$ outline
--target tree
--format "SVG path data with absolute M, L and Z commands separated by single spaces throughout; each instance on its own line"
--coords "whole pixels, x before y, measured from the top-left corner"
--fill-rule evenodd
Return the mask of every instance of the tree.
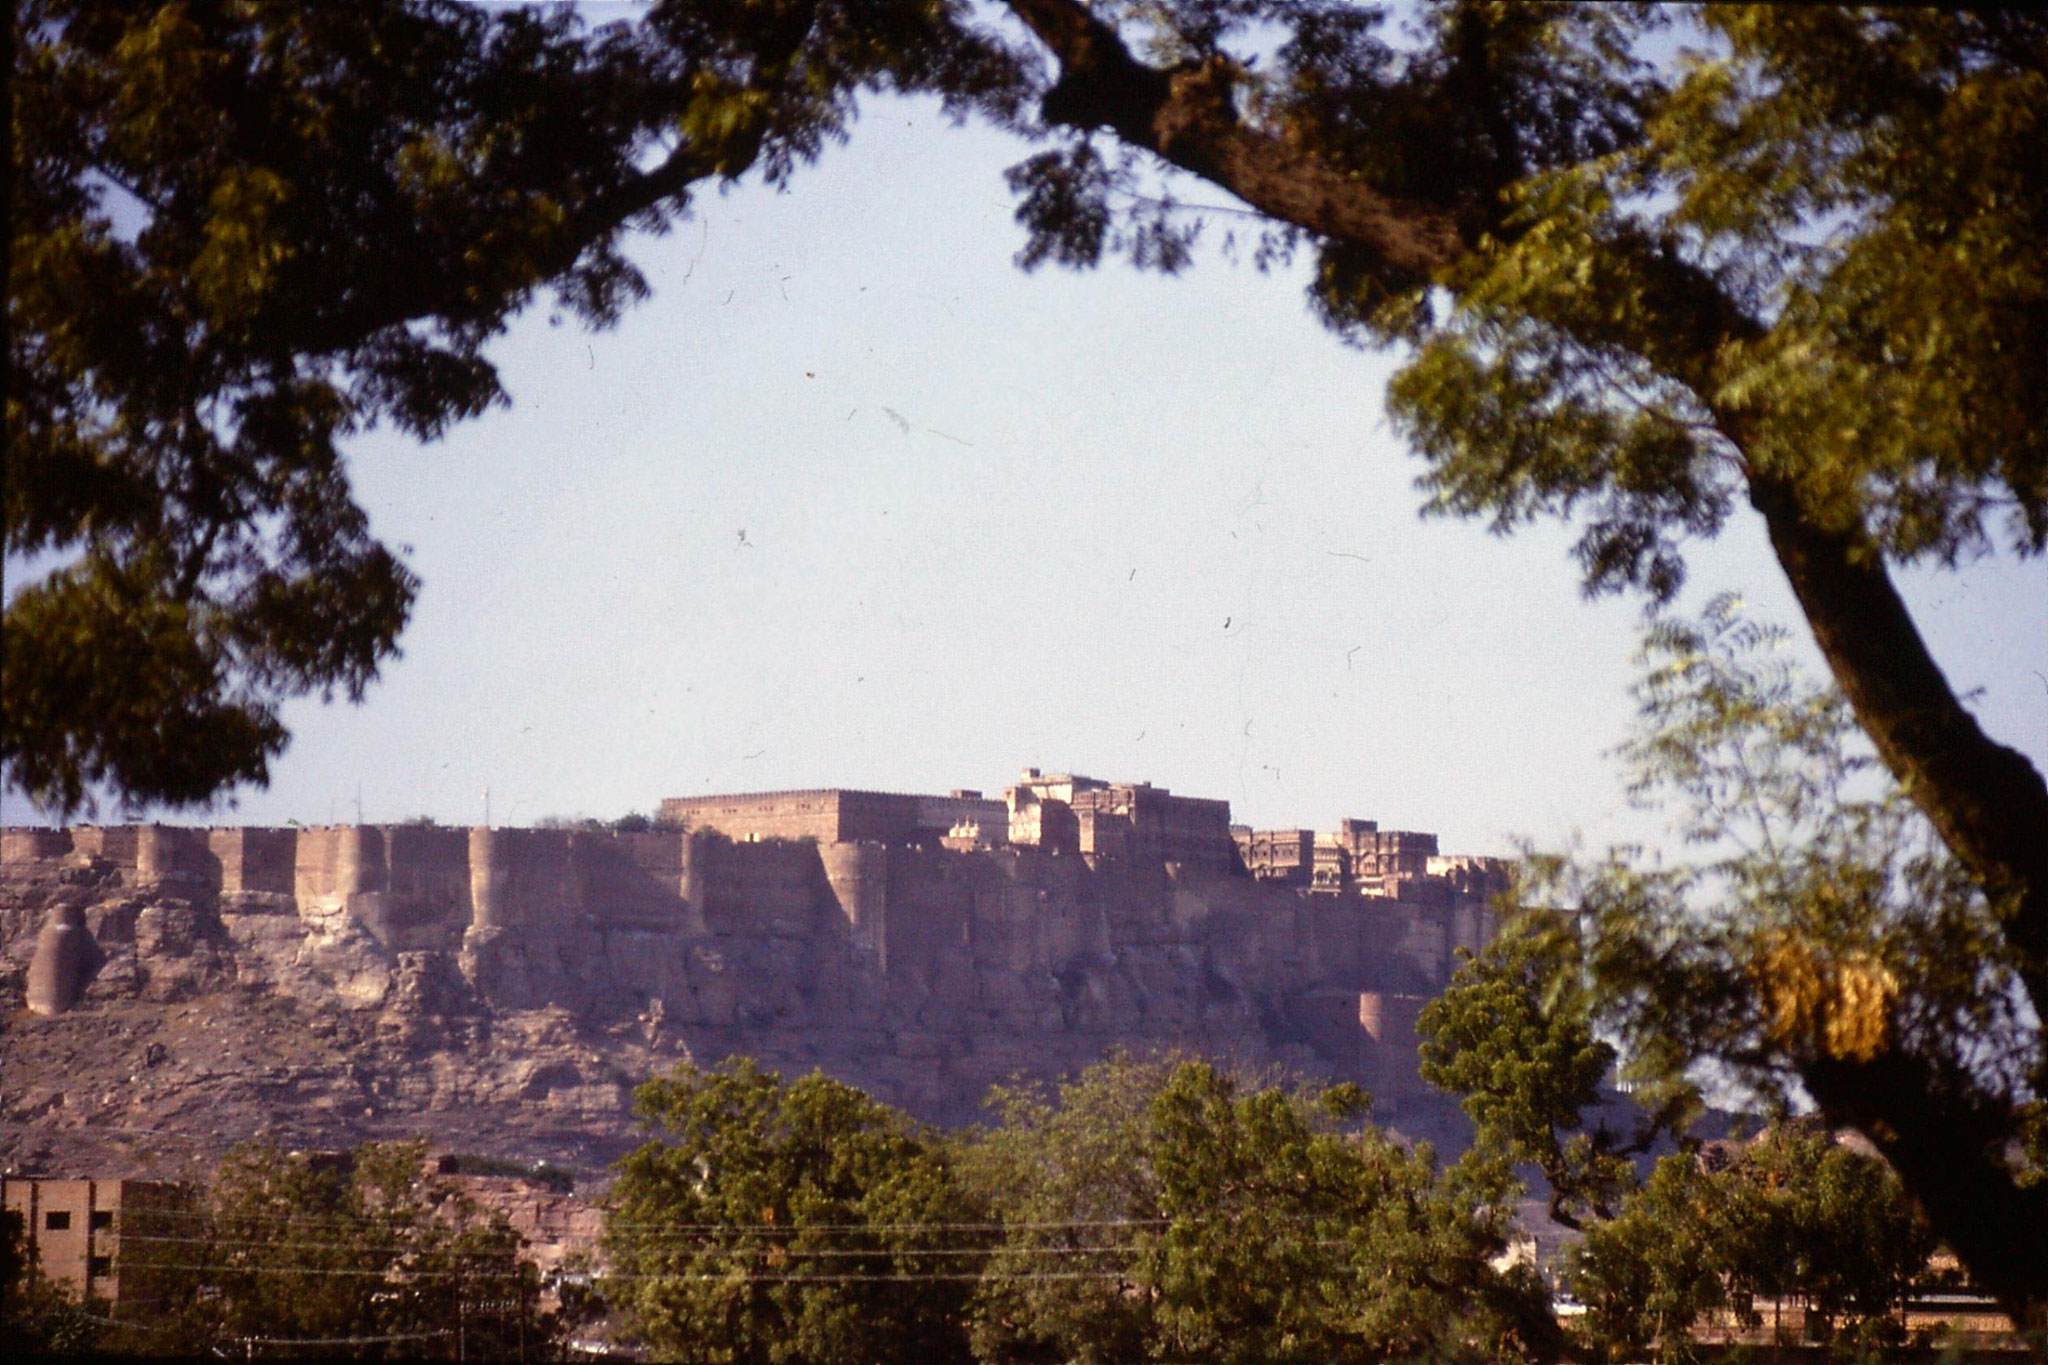
M 985 1361 L 1058 1359 L 1088 1365 L 1143 1359 L 1155 1332 L 1155 1298 L 1140 1278 L 1139 1260 L 1162 1225 L 1157 1179 L 1148 1157 L 1149 1107 L 1171 1073 L 1173 1062 L 1116 1053 L 1048 1096 L 1035 1087 L 996 1088 L 988 1102 L 1000 1122 L 964 1151 L 964 1173 L 1004 1230 L 977 1293 L 973 1326 L 976 1355 Z
M 1690 1152 L 1667 1155 L 1614 1219 L 1594 1225 L 1573 1255 L 1566 1283 L 1587 1307 L 1584 1336 L 1600 1358 L 1692 1360 L 1696 1329 L 1708 1314 L 1725 1310 L 1750 1329 L 1764 1325 L 1755 1300 L 1801 1298 L 1807 1313 L 1807 1335 L 1837 1342 L 1862 1359 L 1873 1348 L 1899 1344 L 1904 1325 L 1893 1313 L 1927 1263 L 1934 1239 L 1891 1171 L 1879 1159 L 1843 1146 L 1815 1124 L 1795 1122 L 1775 1124 L 1719 1167 Z
M 545 1356 L 553 1340 L 554 1322 L 540 1310 L 539 1273 L 519 1256 L 522 1240 L 499 1214 L 487 1216 L 448 1182 L 427 1173 L 425 1143 L 369 1144 L 333 1159 L 245 1143 L 223 1158 L 203 1209 L 174 1232 L 141 1240 L 155 1279 L 166 1285 L 177 1347 L 183 1351 L 290 1356 L 311 1342 L 320 1355 L 336 1358 L 516 1358 Z M 147 1340 L 159 1350 L 170 1344 L 159 1330 Z
M 2048 784 L 2023 756 L 1987 737 L 1940 672 L 1890 577 L 1894 564 L 1953 564 L 1996 544 L 2029 556 L 2048 546 L 2048 436 L 2037 382 L 2048 347 L 2048 163 L 2040 155 L 2048 21 L 2021 9 L 1555 6 L 1435 0 L 1399 35 L 1379 8 L 1323 0 L 1005 0 L 1037 47 L 1018 48 L 988 13 L 950 0 L 667 0 L 636 26 L 576 41 L 568 17 L 472 16 L 441 0 L 328 10 L 174 5 L 130 21 L 47 0 L 20 27 L 11 324 L 9 550 L 74 556 L 9 606 L 4 752 L 15 781 L 61 807 L 99 781 L 136 797 L 191 800 L 261 772 L 283 741 L 272 702 L 298 689 L 360 685 L 391 646 L 411 581 L 368 540 L 331 457 L 333 434 L 379 415 L 426 432 L 496 396 L 478 347 L 543 282 L 601 321 L 638 285 L 613 248 L 622 226 L 674 212 L 692 182 L 757 167 L 776 177 L 843 131 L 862 92 L 928 90 L 1055 144 L 1015 168 L 1027 263 L 1095 264 L 1112 251 L 1169 271 L 1185 265 L 1200 227 L 1149 179 L 1155 168 L 1216 184 L 1272 226 L 1259 251 L 1314 253 L 1313 306 L 1345 337 L 1408 348 L 1391 405 L 1425 460 L 1431 508 L 1512 528 L 1538 515 L 1579 519 L 1586 586 L 1668 601 L 1682 584 L 1685 541 L 1717 532 L 1743 503 L 1759 518 L 1857 726 L 1986 902 L 1984 949 L 2011 970 L 2037 1019 L 2048 1015 Z M 2025 1206 L 1995 1120 L 1956 1125 L 1938 1074 L 1883 1047 L 1807 1080 L 1825 1111 L 1868 1132 L 1956 1244 L 1979 1214 Z M 2026 1320 L 2047 1324 L 2048 1260 L 2027 1239 L 1962 1253 L 2006 1262 L 2000 1294 Z M 1703 37 L 1702 59 L 1649 63 L 1640 54 L 1676 12 Z
M 49 1279 L 33 1261 L 23 1216 L 14 1210 L 0 1210 L 0 1334 L 20 1350 L 35 1356 L 83 1355 L 92 1350 L 104 1334 L 104 1323 L 63 1286 Z
M 2048 1169 L 2039 1146 L 2046 1033 L 2031 1010 L 1995 908 L 1869 751 L 1838 693 L 1808 685 L 1784 656 L 1785 632 L 1756 625 L 1723 599 L 1699 622 L 1666 621 L 1653 629 L 1645 651 L 1639 734 L 1626 746 L 1636 799 L 1667 812 L 1699 856 L 1683 864 L 1648 863 L 1627 848 L 1586 860 L 1548 855 L 1530 859 L 1525 911 L 1423 1015 L 1425 1075 L 1464 1094 L 1484 1144 L 1541 1167 L 1566 1211 L 1614 1219 L 1624 1197 L 1636 1208 L 1595 1238 L 1615 1270 L 1606 1293 L 1618 1303 L 1654 1281 L 1661 1308 L 1629 1329 L 1667 1334 L 1736 1273 L 1740 1238 L 1729 1229 L 1704 1233 L 1710 1257 L 1667 1229 L 1694 1177 L 1661 1171 L 1648 1194 L 1632 1196 L 1633 1171 L 1613 1159 L 1662 1135 L 1681 1135 L 1695 1082 L 1717 1083 L 1778 1114 L 1812 1103 L 1833 1123 L 1869 1133 L 1976 1279 L 2024 1319 L 2048 1252 Z M 1633 1073 L 1649 1080 L 1654 1112 L 1625 1145 L 1603 1129 L 1576 1133 L 1599 1079 L 1594 1063 L 1617 1055 Z M 1906 1130 L 1880 1119 L 1887 1086 L 1906 1086 L 1925 1109 Z M 1850 1245 L 1867 1235 L 1850 1220 L 1830 1235 Z M 1753 1151 L 1793 1159 L 1804 1149 L 1791 1141 Z M 1816 1246 L 1825 1218 L 1813 1212 L 1800 1233 Z M 1760 1237 L 1782 1249 L 1791 1233 Z
M 2048 984 L 2048 787 L 2023 757 L 1988 740 L 1945 683 L 1890 582 L 1887 561 L 1952 563 L 1999 540 L 2024 555 L 2048 544 L 2048 456 L 2034 383 L 2047 341 L 2042 240 L 2048 181 L 2037 151 L 2048 25 L 2031 13 L 1716 6 L 1697 19 L 1726 55 L 1658 69 L 1635 56 L 1642 38 L 1668 21 L 1663 8 L 1434 4 L 1407 51 L 1383 36 L 1383 12 L 1314 0 L 1195 0 L 1091 9 L 1073 0 L 1016 0 L 1011 6 L 1060 62 L 1042 112 L 1070 141 L 1021 169 L 1029 260 L 1093 264 L 1111 247 L 1172 268 L 1187 254 L 1152 199 L 1134 199 L 1128 231 L 1111 233 L 1119 194 L 1137 185 L 1137 162 L 1107 162 L 1094 145 L 1103 134 L 1228 190 L 1318 254 L 1314 302 L 1334 328 L 1365 341 L 1407 343 L 1414 356 L 1392 388 L 1393 408 L 1429 463 L 1433 510 L 1488 517 L 1503 531 L 1537 515 L 1586 516 L 1579 552 L 1592 592 L 1636 586 L 1665 601 L 1681 584 L 1683 539 L 1716 531 L 1744 497 L 1761 517 L 1823 654 L 1880 754 L 1973 874 L 2011 907 L 2003 916 L 2038 995 Z M 1115 18 L 1167 65 L 1141 63 Z
M 1062 1088 L 1057 1106 L 1024 1091 L 999 1092 L 1003 1123 L 972 1150 L 967 1166 L 1006 1228 L 1001 1248 L 989 1261 L 977 1309 L 977 1352 L 989 1360 L 1361 1361 L 1421 1358 L 1470 1359 L 1545 1358 L 1557 1344 L 1544 1293 L 1531 1277 L 1495 1269 L 1511 1214 L 1500 1169 L 1473 1163 L 1438 1172 L 1427 1150 L 1411 1151 L 1358 1122 L 1368 1101 L 1349 1085 L 1313 1094 L 1236 1082 L 1209 1064 L 1116 1058 Z
M 854 1365 L 877 1360 L 967 1361 L 965 1310 L 983 1251 L 978 1220 L 952 1175 L 944 1145 L 868 1095 L 816 1072 L 790 1083 L 742 1058 L 709 1072 L 683 1068 L 636 1091 L 636 1110 L 659 1136 L 623 1160 L 608 1211 L 603 1243 L 616 1274 L 609 1300 L 624 1309 L 643 1340 L 666 1360 L 765 1364 Z
M 1041 110 L 1066 143 L 1019 168 L 1030 261 L 1091 265 L 1112 249 L 1171 270 L 1185 261 L 1194 226 L 1144 193 L 1142 156 L 1221 186 L 1276 226 L 1266 249 L 1314 249 L 1314 305 L 1344 335 L 1410 350 L 1390 393 L 1393 411 L 1425 459 L 1432 511 L 1486 517 L 1502 532 L 1540 515 L 1577 518 L 1588 591 L 1641 590 L 1662 604 L 1682 585 L 1684 541 L 1716 532 L 1744 501 L 1760 519 L 1857 727 L 1985 901 L 1973 946 L 2011 975 L 2038 1018 L 2048 1014 L 2048 785 L 2024 757 L 1986 737 L 1935 664 L 1890 577 L 1891 564 L 1952 564 L 1996 544 L 2033 556 L 2048 542 L 2048 445 L 2036 377 L 2048 352 L 2048 166 L 2038 154 L 2048 78 L 2048 24 L 2030 12 L 1713 6 L 1690 12 L 1708 54 L 1655 66 L 1637 55 L 1672 13 L 1663 8 L 1433 4 L 1405 48 L 1386 34 L 1382 12 L 1313 0 L 1202 0 L 1088 7 L 1073 0 L 1013 0 L 1011 6 L 1059 63 Z M 1825 1112 L 1870 1134 L 1977 1274 L 2024 1320 L 2048 1327 L 2048 1254 L 2017 1215 L 2033 1205 L 2007 1152 L 2012 1110 L 1981 1114 L 1885 1034 L 1873 1051 L 1811 1070 L 1806 1084 Z
M 1461 963 L 1447 990 L 1426 1005 L 1418 1017 L 1420 1075 L 1428 1084 L 1457 1095 L 1474 1125 L 1474 1150 L 1514 1167 L 1535 1167 L 1549 1187 L 1548 1214 L 1562 1226 L 1577 1229 L 1614 1216 L 1636 1182 L 1633 1160 L 1682 1127 L 1697 1105 L 1689 1085 L 1668 1088 L 1655 1114 L 1634 1114 L 1633 1133 L 1617 1132 L 1605 1113 L 1587 1126 L 1587 1111 L 1601 1108 L 1618 1053 L 1596 1034 L 1597 1019 L 1581 996 L 1557 1000 L 1557 986 L 1577 969 L 1576 942 L 1541 913 L 1527 911 L 1508 923 L 1481 955 Z
M 857 5 L 661 5 L 640 24 L 585 32 L 570 6 L 479 8 L 449 0 L 373 0 L 336 6 L 174 0 L 149 7 L 34 0 L 10 8 L 5 553 L 40 573 L 7 600 L 0 750 L 8 780 L 45 806 L 66 813 L 103 794 L 130 803 L 198 804 L 239 783 L 261 783 L 288 739 L 277 706 L 307 692 L 361 696 L 395 646 L 418 585 L 399 554 L 376 540 L 350 490 L 340 442 L 382 421 L 425 440 L 505 399 L 484 345 L 544 288 L 558 311 L 603 327 L 647 289 L 619 246 L 626 230 L 661 231 L 686 209 L 692 186 L 758 169 L 775 181 L 842 132 L 856 86 L 972 92 L 997 109 L 1010 71 L 916 0 L 865 0 Z

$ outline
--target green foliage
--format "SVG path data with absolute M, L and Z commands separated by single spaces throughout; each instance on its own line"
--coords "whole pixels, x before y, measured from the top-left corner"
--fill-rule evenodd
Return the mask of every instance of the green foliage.
M 1583 1173 L 1571 1153 L 1598 1155 L 1599 1135 L 1556 1142 L 1557 1118 L 1585 1095 L 1572 1064 L 1593 1039 L 1613 1040 L 1634 1075 L 1681 1102 L 1690 1083 L 1708 1079 L 1780 1114 L 1818 1101 L 1836 1124 L 1859 1126 L 1897 1163 L 1979 1281 L 2020 1302 L 2047 1222 L 2038 1123 L 2048 1071 L 2048 1040 L 2021 987 L 2016 950 L 2000 929 L 1999 909 L 1957 865 L 1924 816 L 1876 765 L 1837 694 L 1807 685 L 1784 655 L 1785 634 L 1753 623 L 1723 598 L 1698 622 L 1666 620 L 1652 628 L 1644 654 L 1640 730 L 1625 748 L 1635 799 L 1667 815 L 1698 856 L 1680 865 L 1649 862 L 1628 848 L 1589 861 L 1547 855 L 1527 860 L 1526 912 L 1428 1018 L 1437 1035 L 1425 1053 L 1433 1078 L 1465 1092 L 1482 1134 L 1520 1159 L 1564 1169 L 1563 1192 Z M 1667 1244 L 1647 1212 L 1596 1234 L 1613 1267 L 1608 1299 L 1648 1304 L 1626 1330 L 1654 1336 L 1690 1315 L 1734 1273 L 1674 1233 Z M 1676 1167 L 1658 1176 L 1644 1209 L 1693 1190 Z
M 1812 1325 L 1806 1331 L 1856 1358 L 1902 1339 L 1903 1329 L 1891 1312 L 1925 1268 L 1935 1239 L 1892 1172 L 1879 1159 L 1840 1144 L 1815 1123 L 1777 1124 L 1732 1157 L 1715 1163 L 1689 1153 L 1666 1156 L 1617 1218 L 1591 1227 L 1568 1268 L 1567 1285 L 1585 1304 L 1584 1342 L 1598 1358 L 1680 1361 L 1697 1358 L 1695 1339 L 1706 1315 L 1725 1310 L 1751 1329 L 1767 1324 L 1756 1300 L 1802 1299 Z
M 11 1322 L 21 1282 L 28 1269 L 28 1255 L 23 1216 L 15 1210 L 0 1208 L 0 1322 Z
M 1607 155 L 1566 157 L 1514 184 L 1504 228 L 1453 272 L 1456 305 L 1391 388 L 1394 414 L 1428 460 L 1434 509 L 1490 516 L 1502 530 L 1534 515 L 1590 513 L 1579 551 L 1591 590 L 1637 585 L 1667 599 L 1682 579 L 1681 539 L 1718 530 L 1745 477 L 1785 482 L 1817 526 L 1864 529 L 1894 559 L 1951 562 L 1999 540 L 2021 554 L 2048 544 L 2048 458 L 2034 385 L 2048 342 L 2039 320 L 2048 289 L 2041 242 L 2048 225 L 2048 184 L 2038 152 L 2048 94 L 2048 26 L 2013 13 L 1708 7 L 1699 19 L 1719 51 L 1668 70 L 1642 102 L 1641 134 Z M 1618 83 L 1630 69 L 1618 55 L 1609 68 Z
M 661 231 L 686 209 L 693 184 L 761 169 L 774 181 L 842 135 L 861 90 L 935 90 L 1007 118 L 1021 84 L 1001 46 L 964 30 L 952 0 L 656 5 L 640 23 L 587 31 L 571 6 L 480 7 L 444 0 L 107 6 L 72 0 L 33 0 L 14 8 L 5 551 L 23 573 L 6 606 L 4 756 L 8 780 L 49 808 L 69 813 L 102 794 L 130 802 L 197 804 L 238 783 L 261 783 L 287 740 L 278 705 L 306 692 L 360 699 L 397 642 L 418 585 L 399 553 L 377 541 L 351 491 L 342 452 L 348 437 L 384 422 L 423 440 L 506 400 L 486 344 L 544 290 L 558 311 L 605 327 L 648 290 L 620 246 L 627 229 Z
M 610 1297 L 664 1360 L 801 1362 L 918 1360 L 1215 1362 L 1547 1358 L 1557 1343 L 1544 1292 L 1531 1274 L 1492 1266 L 1506 1239 L 1509 1185 L 1495 1173 L 1437 1172 L 1428 1151 L 1410 1152 L 1358 1123 L 1366 1100 L 1350 1085 L 1315 1094 L 1241 1085 L 1207 1064 L 1117 1057 L 1061 1088 L 1057 1100 L 1022 1088 L 997 1091 L 1000 1126 L 947 1144 L 853 1089 L 815 1074 L 790 1084 L 744 1060 L 651 1082 L 639 1092 L 642 1115 L 665 1136 L 624 1161 L 605 1229 Z
M 1144 1266 L 1164 1222 L 1151 1154 L 1151 1104 L 1170 1079 L 1174 1063 L 1117 1054 L 1059 1089 L 1056 1098 L 1024 1086 L 996 1089 L 990 1101 L 1001 1121 L 963 1153 L 964 1172 L 1005 1229 L 977 1296 L 974 1321 L 975 1352 L 983 1360 L 1065 1360 L 1087 1365 L 1144 1359 L 1157 1331 L 1156 1301 Z
M 169 1290 L 177 1349 L 259 1355 L 294 1354 L 293 1341 L 315 1341 L 328 1358 L 505 1358 L 548 1351 L 555 1325 L 540 1309 L 539 1273 L 519 1256 L 521 1240 L 500 1215 L 485 1216 L 458 1189 L 426 1172 L 425 1143 L 368 1144 L 341 1158 L 319 1158 L 251 1144 L 236 1148 L 222 1161 L 204 1209 L 195 1218 L 168 1220 L 173 1231 L 127 1239 Z
M 1547 931 L 1546 917 L 1531 912 L 1506 928 L 1481 954 L 1462 963 L 1445 993 L 1425 1006 L 1417 1020 L 1421 1078 L 1458 1096 L 1475 1126 L 1475 1155 L 1517 1166 L 1535 1166 L 1551 1189 L 1550 1214 L 1565 1227 L 1583 1227 L 1590 1218 L 1610 1218 L 1636 1182 L 1631 1158 L 1684 1120 L 1690 1099 L 1689 1089 L 1670 1095 L 1665 1110 L 1627 1138 L 1610 1130 L 1604 1119 L 1585 1131 L 1584 1114 L 1602 1103 L 1601 1088 L 1617 1060 L 1614 1048 L 1597 1037 L 1585 1001 L 1555 989 L 1577 966 L 1559 955 L 1574 947 L 1570 937 Z
M 1193 1064 L 1178 1068 L 1152 1105 L 1161 1211 L 1167 1222 L 1151 1257 L 1161 1330 L 1156 1358 L 1242 1363 L 1285 1360 L 1329 1362 L 1419 1358 L 1488 1359 L 1541 1354 L 1547 1334 L 1544 1295 L 1533 1282 L 1498 1273 L 1489 1262 L 1506 1244 L 1507 1217 L 1497 1184 L 1473 1185 L 1435 1171 L 1429 1153 L 1406 1150 L 1371 1129 L 1350 1137 L 1325 1130 L 1316 1106 L 1274 1088 L 1243 1094 L 1210 1066 Z M 1340 1095 L 1323 1097 L 1339 1113 L 1350 1106 Z
M 1685 866 L 1645 866 L 1626 848 L 1589 865 L 1538 858 L 1531 898 L 1576 908 L 1576 918 L 1547 918 L 1563 979 L 1578 973 L 1580 1007 L 1618 1034 L 1645 1075 L 1673 1076 L 1709 1057 L 1766 1099 L 1784 1104 L 1803 1075 L 1818 1066 L 1904 1052 L 1925 1063 L 1957 1101 L 2002 1108 L 2013 1126 L 2043 1076 L 2042 1032 L 2021 1004 L 2011 947 L 2000 938 L 1994 909 L 1957 867 L 1920 812 L 1887 780 L 1863 745 L 1839 695 L 1807 685 L 1784 656 L 1784 635 L 1746 620 L 1732 600 L 1722 599 L 1697 623 L 1667 621 L 1652 629 L 1645 651 L 1641 731 L 1625 748 L 1636 800 L 1666 813 L 1702 857 Z
M 32 1261 L 22 1216 L 14 1210 L 0 1211 L 0 1338 L 20 1352 L 54 1356 L 81 1355 L 91 1352 L 105 1335 L 105 1325 L 92 1310 L 95 1305 L 81 1302 L 61 1285 L 49 1279 Z
M 959 1225 L 979 1222 L 954 1176 L 944 1145 L 867 1095 L 815 1073 L 790 1083 L 742 1059 L 712 1071 L 679 1070 L 636 1091 L 637 1112 L 660 1135 L 623 1161 L 613 1191 L 604 1240 L 617 1277 L 612 1299 L 664 1360 L 855 1365 L 878 1360 L 967 1360 L 965 1311 L 981 1253 L 975 1237 L 961 1238 Z
M 1573 522 L 1587 591 L 1640 590 L 1662 607 L 1683 587 L 1687 542 L 1716 534 L 1744 501 L 1756 512 L 1845 700 L 1796 697 L 1669 634 L 1672 724 L 1645 760 L 1648 781 L 1695 811 L 1682 822 L 1719 851 L 1698 868 L 1650 866 L 1623 854 L 1592 870 L 1551 861 L 1529 894 L 1577 913 L 1550 926 L 1583 1004 L 1545 996 L 1621 1042 L 1640 1073 L 1671 1085 L 1709 1059 L 1762 1095 L 1798 1091 L 1878 1141 L 1979 1278 L 2021 1319 L 2048 1333 L 2048 1206 L 2040 1203 L 2041 1020 L 2048 1012 L 2048 786 L 2027 757 L 1988 738 L 1928 652 L 1888 566 L 2048 549 L 2048 447 L 2038 377 L 2048 366 L 2047 24 L 2035 10 L 1863 7 L 1509 5 L 1473 0 L 1423 4 L 1400 34 L 1377 9 L 1304 0 L 1190 0 L 1083 7 L 1064 0 L 1012 4 L 1061 63 L 1043 108 L 1066 142 L 1029 163 L 1020 215 L 1033 234 L 1025 259 L 1092 265 L 1106 249 L 1178 269 L 1154 244 L 1198 229 L 1139 152 L 1217 184 L 1264 217 L 1257 261 L 1313 249 L 1315 307 L 1343 335 L 1408 350 L 1388 395 L 1391 415 L 1426 461 L 1427 511 L 1483 518 L 1504 534 L 1540 516 Z M 1525 1152 L 1568 1165 L 1538 1103 L 1495 1116 Z M 1516 1041 L 1467 1018 L 1463 1045 L 1503 1058 Z M 1534 1061 L 1554 1095 L 1569 1095 L 1569 1071 Z M 1489 1092 L 1482 1075 L 1455 1078 L 1475 1101 Z M 1877 792 L 1873 757 L 1897 785 Z
M 632 834 L 656 832 L 679 831 L 681 827 L 656 815 L 649 815 L 643 812 L 632 812 L 611 822 L 608 827 L 611 832 L 621 834 Z
M 1487 1359 L 1544 1355 L 1552 1337 L 1540 1287 L 1488 1263 L 1505 1245 L 1504 1185 L 1436 1172 L 1427 1151 L 1409 1152 L 1370 1129 L 1342 1131 L 1366 1106 L 1355 1086 L 1310 1095 L 1241 1085 L 1204 1062 L 1141 1062 L 1118 1057 L 1062 1088 L 1057 1105 L 1023 1090 L 998 1092 L 1004 1123 L 974 1146 L 967 1167 L 1006 1227 L 1002 1247 L 989 1262 L 976 1311 L 976 1348 L 988 1360 L 1356 1361 L 1414 1357 Z

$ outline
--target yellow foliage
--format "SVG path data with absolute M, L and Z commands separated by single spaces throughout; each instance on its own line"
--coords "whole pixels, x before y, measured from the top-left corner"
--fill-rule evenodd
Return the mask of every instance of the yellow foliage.
M 205 244 L 190 265 L 192 279 L 216 322 L 238 321 L 254 314 L 270 291 L 279 267 L 295 253 L 295 248 L 275 220 L 279 211 L 291 196 L 291 188 L 280 176 L 268 170 L 236 167 L 221 173 L 208 200 L 211 211 L 204 233 Z
M 1888 1047 L 1891 1004 L 1899 992 L 1895 975 L 1866 953 L 1835 959 L 1824 957 L 1805 942 L 1789 934 L 1778 934 L 1769 942 L 1753 968 L 1770 1016 L 1770 1037 L 1781 1046 L 1814 1051 L 1831 1058 L 1850 1061 L 1869 1061 Z

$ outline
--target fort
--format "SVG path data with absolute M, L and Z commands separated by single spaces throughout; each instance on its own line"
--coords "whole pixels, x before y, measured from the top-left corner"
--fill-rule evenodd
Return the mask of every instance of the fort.
M 450 828 L 419 824 L 204 829 L 160 825 L 6 829 L 0 843 L 0 982 L 42 1018 L 88 1010 L 115 988 L 170 998 L 222 982 L 379 1018 L 432 1044 L 436 1016 L 567 1017 L 587 1034 L 706 1062 L 740 1051 L 786 1067 L 820 1066 L 934 1120 L 971 1115 L 989 1084 L 1070 1073 L 1115 1047 L 1184 1049 L 1365 1084 L 1387 1118 L 1417 1111 L 1413 1023 L 1420 1006 L 1445 985 L 1459 952 L 1487 941 L 1508 869 L 1498 859 L 1440 856 L 1435 837 L 1348 819 L 1331 832 L 1233 827 L 1228 802 L 1179 796 L 1164 788 L 1028 769 L 999 798 L 825 789 L 666 799 L 653 830 Z

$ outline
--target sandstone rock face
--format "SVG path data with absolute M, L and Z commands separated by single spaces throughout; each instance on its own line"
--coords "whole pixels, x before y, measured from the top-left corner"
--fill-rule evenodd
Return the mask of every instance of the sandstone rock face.
M 682 1060 L 707 1065 L 741 1052 L 787 1072 L 821 1068 L 934 1122 L 973 1122 L 990 1085 L 1069 1075 L 1115 1049 L 1180 1051 L 1366 1085 L 1396 1128 L 1456 1142 L 1454 1108 L 1415 1079 L 1413 1013 L 1446 982 L 1457 948 L 1478 948 L 1492 925 L 1482 900 L 1439 893 L 1426 904 L 1367 894 L 1315 894 L 1210 866 L 1018 848 L 730 840 L 709 832 L 621 835 L 397 826 L 322 830 L 12 831 L 0 867 L 0 995 L 21 991 L 38 1015 L 0 1036 L 0 1157 L 151 1140 L 166 1159 L 264 1132 L 305 1145 L 420 1132 L 468 1150 L 584 1162 L 631 1145 L 631 1087 Z

